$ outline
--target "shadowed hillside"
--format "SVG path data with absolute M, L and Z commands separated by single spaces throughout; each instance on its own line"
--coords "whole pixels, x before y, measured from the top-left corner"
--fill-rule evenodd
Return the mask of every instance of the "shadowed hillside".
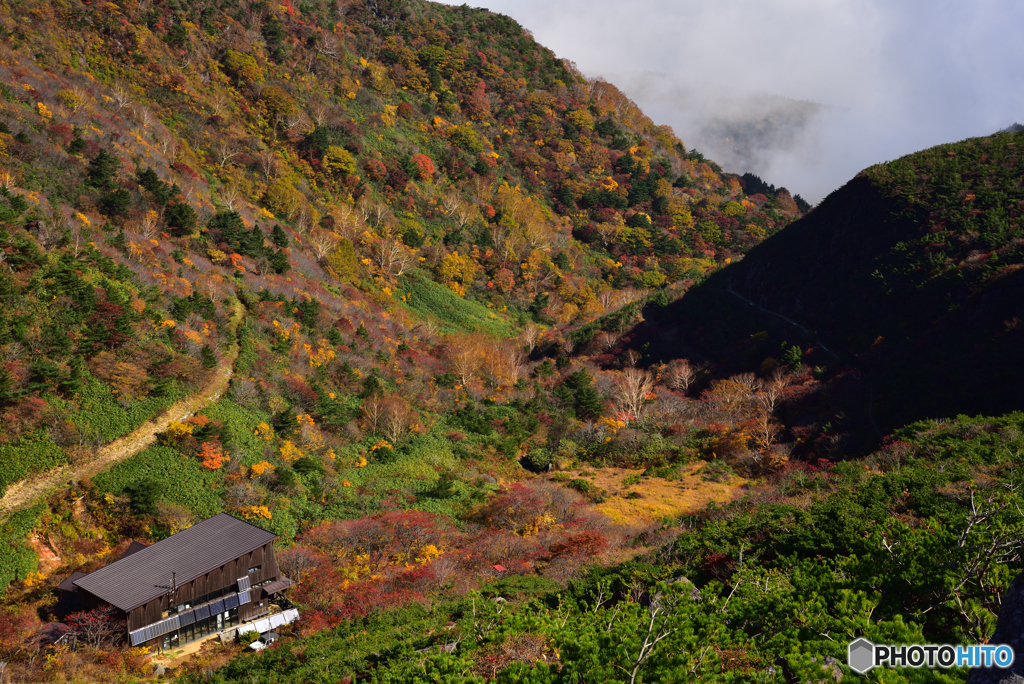
M 960 413 L 1001 412 L 1020 407 L 1022 371 L 1018 362 L 1023 349 L 1024 279 L 1020 271 L 1024 239 L 1018 216 L 1024 196 L 1019 180 L 1023 165 L 1017 152 L 1018 134 L 1004 134 L 941 146 L 867 169 L 829 197 L 810 214 L 752 250 L 744 259 L 717 273 L 668 308 L 646 316 L 633 344 L 648 345 L 653 358 L 675 358 L 680 344 L 690 346 L 732 370 L 755 369 L 786 340 L 827 347 L 844 362 L 867 372 L 875 392 L 875 414 L 883 426 Z M 759 312 L 743 298 L 777 315 Z

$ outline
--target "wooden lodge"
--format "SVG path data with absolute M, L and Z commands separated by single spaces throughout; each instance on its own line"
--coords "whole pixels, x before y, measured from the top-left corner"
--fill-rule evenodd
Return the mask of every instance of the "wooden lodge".
M 133 646 L 148 646 L 154 649 L 173 648 L 260 618 L 271 612 L 271 598 L 280 603 L 280 592 L 294 583 L 280 574 L 273 547 L 276 535 L 241 519 L 222 513 L 199 523 L 150 546 L 133 545 L 121 559 L 89 574 L 73 579 L 79 607 L 86 610 L 110 604 L 126 616 L 128 641 Z M 298 615 L 294 610 L 289 610 L 287 622 Z

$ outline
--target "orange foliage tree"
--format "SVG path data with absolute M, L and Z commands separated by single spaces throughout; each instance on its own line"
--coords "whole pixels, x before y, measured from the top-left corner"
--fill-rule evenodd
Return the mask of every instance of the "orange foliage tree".
M 220 469 L 229 457 L 224 454 L 220 446 L 217 442 L 207 441 L 202 443 L 199 454 L 202 466 L 208 469 L 213 470 Z

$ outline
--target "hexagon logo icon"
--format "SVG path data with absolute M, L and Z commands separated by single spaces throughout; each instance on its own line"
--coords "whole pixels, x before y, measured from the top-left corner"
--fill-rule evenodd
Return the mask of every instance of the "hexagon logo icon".
M 867 673 L 874 665 L 874 644 L 864 638 L 860 638 L 848 644 L 848 665 L 850 669 L 860 674 Z

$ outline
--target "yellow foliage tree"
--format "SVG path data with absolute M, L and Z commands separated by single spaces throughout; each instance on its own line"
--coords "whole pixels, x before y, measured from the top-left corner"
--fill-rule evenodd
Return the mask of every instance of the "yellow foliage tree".
M 330 146 L 324 155 L 322 165 L 325 171 L 332 175 L 337 177 L 348 176 L 356 172 L 356 164 L 352 154 L 343 148 L 336 146 Z
M 239 511 L 244 518 L 251 519 L 260 518 L 268 520 L 272 519 L 272 514 L 268 507 L 264 505 L 258 506 L 250 506 L 242 507 Z
M 260 477 L 266 473 L 274 471 L 275 467 L 267 461 L 262 461 L 251 466 L 250 473 L 250 477 L 255 478 Z
M 280 454 L 283 460 L 290 463 L 296 460 L 302 456 L 302 450 L 290 440 L 284 440 L 280 448 Z
M 274 428 L 265 422 L 259 423 L 254 431 L 254 435 L 258 438 L 268 442 L 275 437 Z
M 263 81 L 263 74 L 255 59 L 250 55 L 229 49 L 224 60 L 224 67 L 227 74 L 240 82 L 245 83 L 258 83 Z
M 438 274 L 443 281 L 449 284 L 456 283 L 465 286 L 472 283 L 480 269 L 480 265 L 469 255 L 461 255 L 456 251 L 443 257 L 438 268 Z
M 590 112 L 584 109 L 580 109 L 567 114 L 566 119 L 579 128 L 587 130 L 592 130 L 594 125 L 594 117 Z
M 289 218 L 297 212 L 305 200 L 304 196 L 286 179 L 282 178 L 274 182 L 266 191 L 263 197 L 263 204 L 276 215 L 283 218 Z

